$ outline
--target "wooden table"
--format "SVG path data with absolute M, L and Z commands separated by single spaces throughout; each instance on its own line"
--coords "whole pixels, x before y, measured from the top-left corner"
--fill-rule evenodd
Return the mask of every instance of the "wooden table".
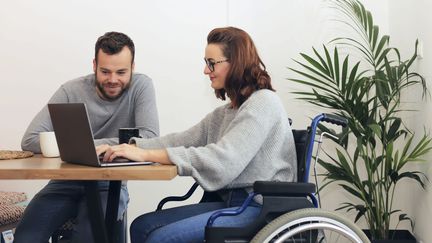
M 155 165 L 111 167 L 102 168 L 77 165 L 63 162 L 60 158 L 45 158 L 40 155 L 36 155 L 27 159 L 4 160 L 0 160 L 0 179 L 47 179 L 70 180 L 172 180 L 177 174 L 176 166 L 159 165 Z
M 106 167 L 102 168 L 85 166 L 66 163 L 59 158 L 45 158 L 40 155 L 36 155 L 30 158 L 10 160 L 0 160 L 0 179 L 44 179 L 67 180 L 82 180 L 86 189 L 86 193 L 87 203 L 89 207 L 90 219 L 92 226 L 93 234 L 97 243 L 108 242 L 112 242 L 116 240 L 114 227 L 117 216 L 120 195 L 121 183 L 122 180 L 170 180 L 177 176 L 177 171 L 176 166 L 158 165 L 127 166 L 117 167 Z M 106 180 L 110 181 L 109 193 L 108 198 L 106 214 L 104 218 L 102 205 L 97 185 L 97 180 Z M 109 237 L 107 232 L 110 232 Z

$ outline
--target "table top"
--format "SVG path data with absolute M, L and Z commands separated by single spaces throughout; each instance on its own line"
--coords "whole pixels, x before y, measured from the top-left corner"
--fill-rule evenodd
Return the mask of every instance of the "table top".
M 63 162 L 60 158 L 46 158 L 40 155 L 36 155 L 32 157 L 23 159 L 0 160 L 0 179 L 48 179 L 71 180 L 170 180 L 177 176 L 177 169 L 175 165 L 161 165 L 157 164 L 153 165 L 140 165 L 113 167 L 94 167 L 72 164 Z

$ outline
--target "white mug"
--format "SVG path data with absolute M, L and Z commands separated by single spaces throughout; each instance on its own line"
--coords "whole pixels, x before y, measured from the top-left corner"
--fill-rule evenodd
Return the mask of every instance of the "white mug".
M 59 152 L 56 139 L 55 134 L 54 132 L 41 132 L 40 134 L 39 132 L 40 145 L 42 153 L 44 157 L 57 157 L 59 156 Z

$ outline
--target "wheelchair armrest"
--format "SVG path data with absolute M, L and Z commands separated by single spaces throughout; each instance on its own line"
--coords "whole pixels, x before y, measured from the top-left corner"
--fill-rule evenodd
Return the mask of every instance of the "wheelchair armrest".
M 157 211 L 161 210 L 165 203 L 169 202 L 170 201 L 182 201 L 186 200 L 191 197 L 191 196 L 199 185 L 195 182 L 186 194 L 182 196 L 172 196 L 164 198 L 160 201 L 157 207 L 156 211 Z
M 290 182 L 263 181 L 256 181 L 253 186 L 255 193 L 260 194 L 264 196 L 303 196 L 315 193 L 316 189 L 315 184 L 310 183 Z

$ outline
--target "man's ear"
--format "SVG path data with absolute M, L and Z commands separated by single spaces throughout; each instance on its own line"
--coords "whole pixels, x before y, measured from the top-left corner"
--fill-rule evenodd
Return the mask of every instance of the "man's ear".
M 132 63 L 131 71 L 134 72 L 135 62 Z
M 97 60 L 93 59 L 93 70 L 96 74 L 96 68 L 97 66 L 96 61 Z

